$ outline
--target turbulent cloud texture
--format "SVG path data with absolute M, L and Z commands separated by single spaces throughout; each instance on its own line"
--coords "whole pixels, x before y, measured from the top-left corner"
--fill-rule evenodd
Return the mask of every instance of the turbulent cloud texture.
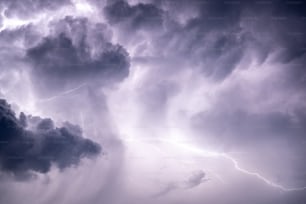
M 115 1 L 113 2 L 112 2 L 104 8 L 106 17 L 107 17 L 110 22 L 115 24 L 120 23 L 125 23 L 129 25 L 132 29 L 147 28 L 151 29 L 152 27 L 159 26 L 162 24 L 163 20 L 163 11 L 155 6 L 154 4 L 147 4 L 141 3 L 131 6 L 128 2 L 124 1 Z
M 64 5 L 70 4 L 71 2 L 70 0 L 58 1 L 42 0 L 44 1 L 38 0 L 28 0 L 24 1 L 18 0 L 11 0 L 13 1 L 7 0 L 3 0 L 0 2 L 0 6 L 5 9 L 4 10 L 5 15 L 16 17 L 14 16 L 25 17 L 29 17 L 33 15 L 33 12 L 41 12 L 51 10 L 55 10 L 59 8 Z
M 196 203 L 227 204 L 305 203 L 306 179 L 306 128 L 306 93 L 305 89 L 306 73 L 305 65 L 306 31 L 305 17 L 306 5 L 303 1 L 281 0 L 262 1 L 200 0 L 69 0 L 65 1 L 37 0 L 0 0 L 0 96 L 5 99 L 0 101 L 0 175 L 3 179 L 9 174 L 21 177 L 40 175 L 38 179 L 23 182 L 18 186 L 15 180 L 9 179 L 0 184 L 0 203 L 14 204 L 23 203 L 104 203 L 115 204 L 128 203 L 169 204 Z M 84 165 L 77 165 L 86 157 L 94 157 L 101 153 L 101 144 L 104 155 L 94 160 L 84 160 Z M 22 112 L 18 118 L 12 110 Z M 42 189 L 36 195 L 33 189 Z M 77 126 L 63 121 L 69 121 Z
M 33 65 L 32 73 L 36 80 L 44 91 L 50 89 L 50 83 L 55 90 L 60 90 L 66 87 L 66 89 L 89 81 L 104 85 L 108 85 L 114 82 L 120 81 L 128 75 L 129 71 L 129 59 L 128 54 L 122 46 L 113 44 L 109 42 L 105 25 L 101 24 L 92 24 L 85 18 L 80 18 L 66 17 L 55 24 L 54 35 L 43 38 L 36 46 L 32 47 L 27 50 L 27 56 Z
M 63 169 L 73 165 L 78 165 L 80 161 L 83 157 L 92 157 L 98 155 L 101 151 L 100 145 L 88 139 L 82 138 L 82 133 L 79 127 L 72 125 L 68 123 L 64 126 L 59 128 L 55 127 L 53 121 L 50 119 L 43 119 L 39 117 L 27 116 L 23 113 L 21 113 L 19 118 L 16 118 L 15 114 L 5 100 L 0 100 L 0 132 L 1 130 L 0 164 L 1 170 L 5 172 L 12 173 L 17 176 L 25 176 L 32 172 L 47 173 L 50 169 L 52 165 L 56 165 L 58 168 Z

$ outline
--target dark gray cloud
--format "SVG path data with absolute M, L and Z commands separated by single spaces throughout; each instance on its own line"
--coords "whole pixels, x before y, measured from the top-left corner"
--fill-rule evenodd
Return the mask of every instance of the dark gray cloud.
M 157 57 L 168 59 L 173 58 L 178 61 L 183 61 L 188 62 L 190 68 L 195 69 L 204 74 L 218 80 L 223 79 L 231 73 L 243 56 L 243 52 L 246 48 L 247 43 L 247 34 L 242 32 L 240 24 L 241 15 L 243 4 L 234 5 L 225 3 L 224 1 L 206 2 L 193 1 L 187 5 L 181 1 L 164 1 L 157 3 L 142 3 L 131 6 L 127 2 L 121 1 L 116 1 L 105 7 L 105 13 L 111 25 L 117 26 L 117 23 L 122 23 L 126 26 L 119 25 L 123 32 L 131 32 L 135 34 L 139 30 L 145 29 L 150 30 L 158 26 L 158 34 L 147 33 L 154 40 L 153 49 Z M 179 22 L 176 10 L 184 6 L 194 9 L 195 16 L 185 19 L 185 23 Z M 123 36 L 124 40 L 129 41 L 132 34 L 128 36 Z M 143 22 L 146 26 L 134 26 L 137 25 L 142 25 Z M 146 10 L 154 10 L 154 12 L 148 12 Z M 141 21 L 136 17 L 141 16 Z
M 57 128 L 51 119 L 44 119 L 39 117 L 25 116 L 25 114 L 21 113 L 18 119 L 5 100 L 1 99 L 0 102 L 0 130 L 1 134 L 0 149 L 0 167 L 2 171 L 10 173 L 18 177 L 25 177 L 30 176 L 32 172 L 47 173 L 54 164 L 60 169 L 64 169 L 71 166 L 78 165 L 81 159 L 85 157 L 93 157 L 98 155 L 101 151 L 100 145 L 88 139 L 83 138 L 81 129 L 77 126 L 67 123 L 62 127 Z
M 206 175 L 204 171 L 200 171 L 193 173 L 187 180 L 186 182 L 185 180 L 185 188 L 193 188 L 209 180 L 210 179 L 206 178 Z
M 183 1 L 156 1 L 132 5 L 122 1 L 117 1 L 110 3 L 105 8 L 105 12 L 110 24 L 116 27 L 118 22 L 125 22 L 124 26 L 119 25 L 121 32 L 135 33 L 128 36 L 122 35 L 123 41 L 133 41 L 136 32 L 144 28 L 141 26 L 133 26 L 132 22 L 136 21 L 133 17 L 133 9 L 143 10 L 137 5 L 144 5 L 160 10 L 163 15 L 152 17 L 149 14 L 141 19 L 159 19 L 159 25 L 164 25 L 158 29 L 158 35 L 154 35 L 153 32 L 147 34 L 149 39 L 154 41 L 151 48 L 154 52 L 154 57 L 159 57 L 163 59 L 175 58 L 176 61 L 184 61 L 189 63 L 188 67 L 194 69 L 215 80 L 222 80 L 231 74 L 246 54 L 253 52 L 254 58 L 263 63 L 271 53 L 277 50 L 282 50 L 276 61 L 287 63 L 302 57 L 305 52 L 306 45 L 304 36 L 306 32 L 304 11 L 306 6 L 303 2 L 281 1 L 254 2 L 228 1 L 223 1 L 189 1 L 188 4 Z M 294 67 L 292 69 L 299 73 L 303 63 L 298 68 Z M 147 28 L 154 28 L 154 26 L 146 22 Z M 180 22 L 179 18 L 183 18 L 184 23 Z M 145 56 L 149 58 L 153 56 Z
M 157 193 L 152 196 L 155 197 L 159 197 L 164 196 L 173 191 L 179 188 L 178 184 L 176 183 L 169 183 L 166 187 Z
M 158 26 L 160 29 L 163 23 L 163 18 L 164 12 L 153 4 L 139 3 L 135 5 L 130 5 L 128 2 L 119 0 L 121 1 L 108 1 L 110 2 L 104 9 L 104 13 L 107 18 L 111 24 L 124 23 L 132 29 L 140 29 L 142 28 L 151 29 Z
M 33 64 L 32 75 L 35 81 L 39 84 L 41 89 L 46 90 L 64 90 L 86 82 L 95 83 L 102 85 L 108 85 L 120 81 L 129 74 L 129 58 L 128 54 L 122 46 L 113 44 L 107 41 L 107 36 L 104 35 L 105 27 L 103 24 L 97 24 L 91 25 L 86 18 L 77 18 L 67 17 L 55 24 L 55 34 L 51 36 L 46 37 L 37 45 L 28 49 L 27 54 L 29 61 Z
M 185 181 L 177 182 L 171 182 L 167 184 L 164 188 L 157 193 L 152 196 L 158 198 L 164 196 L 172 192 L 173 191 L 181 189 L 191 189 L 196 187 L 200 185 L 205 182 L 210 181 L 208 180 L 210 179 L 206 178 L 206 174 L 204 171 L 200 170 L 201 171 L 193 172 Z

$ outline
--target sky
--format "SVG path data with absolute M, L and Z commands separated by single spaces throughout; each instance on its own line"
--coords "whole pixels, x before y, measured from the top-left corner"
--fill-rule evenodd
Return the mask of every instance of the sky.
M 298 0 L 260 0 L 256 1 L 212 0 L 0 0 L 0 204 L 82 204 L 87 203 L 100 204 L 204 204 L 299 204 L 306 203 L 306 13 L 306 3 Z

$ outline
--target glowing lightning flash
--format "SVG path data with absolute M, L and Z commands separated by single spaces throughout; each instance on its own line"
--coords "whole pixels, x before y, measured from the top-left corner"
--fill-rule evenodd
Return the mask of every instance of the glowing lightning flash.
M 263 176 L 259 173 L 250 171 L 241 167 L 236 159 L 225 153 L 216 152 L 212 151 L 206 151 L 189 144 L 180 143 L 173 141 L 169 140 L 165 140 L 163 139 L 162 141 L 173 144 L 174 145 L 180 148 L 199 155 L 205 157 L 216 157 L 223 158 L 231 162 L 234 166 L 236 170 L 244 174 L 255 177 L 260 180 L 272 187 L 277 188 L 283 191 L 289 192 L 290 191 L 297 191 L 306 190 L 306 187 L 294 188 L 289 188 L 276 183 Z

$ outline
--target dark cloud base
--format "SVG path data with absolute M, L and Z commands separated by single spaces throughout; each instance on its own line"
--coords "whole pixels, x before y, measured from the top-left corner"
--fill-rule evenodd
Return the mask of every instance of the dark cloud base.
M 33 67 L 32 74 L 33 80 L 41 86 L 39 86 L 43 93 L 55 91 L 55 93 L 63 89 L 67 89 L 85 83 L 89 83 L 103 86 L 115 83 L 120 81 L 127 77 L 129 73 L 130 62 L 128 52 L 120 45 L 111 43 L 107 37 L 106 25 L 92 23 L 86 18 L 76 18 L 68 16 L 53 24 L 55 33 L 45 37 L 37 44 L 31 47 L 26 50 L 26 57 Z
M 57 128 L 51 119 L 44 119 L 39 117 L 27 116 L 25 114 L 21 113 L 18 119 L 8 103 L 1 98 L 0 103 L 0 167 L 2 171 L 12 174 L 17 177 L 27 177 L 32 175 L 32 172 L 47 173 L 53 165 L 57 166 L 60 169 L 64 169 L 71 166 L 78 165 L 81 159 L 85 157 L 96 157 L 101 151 L 100 145 L 88 139 L 83 138 L 81 130 L 79 127 L 66 123 L 63 127 Z
M 104 8 L 105 14 L 105 15 L 111 24 L 116 24 L 124 22 L 126 23 L 134 29 L 145 28 L 159 27 L 163 22 L 163 16 L 164 14 L 162 10 L 154 5 L 155 4 L 148 4 L 140 3 L 136 5 L 133 6 L 129 5 L 129 3 L 125 1 L 115 1 L 108 5 Z

